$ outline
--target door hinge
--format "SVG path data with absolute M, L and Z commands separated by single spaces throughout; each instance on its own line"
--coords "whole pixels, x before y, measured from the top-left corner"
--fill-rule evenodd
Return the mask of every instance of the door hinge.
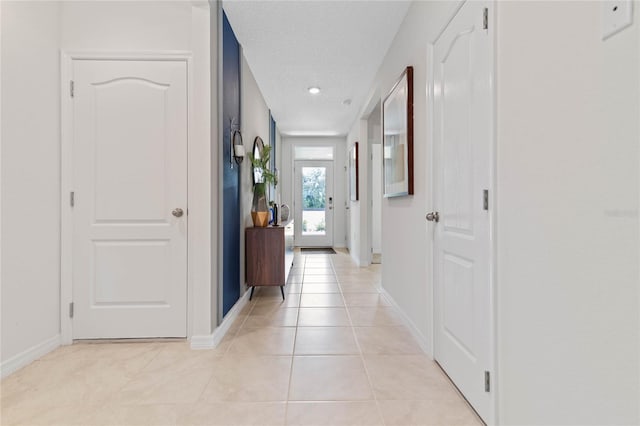
M 489 210 L 489 190 L 485 189 L 484 191 L 483 189 L 483 209 L 487 211 Z
M 485 392 L 490 392 L 490 373 L 489 371 L 485 371 L 484 374 L 484 384 Z
M 488 28 L 488 8 L 484 8 L 483 11 L 483 29 L 487 30 Z
M 73 207 L 74 207 L 75 203 L 75 193 L 76 192 L 72 191 L 70 193 L 70 206 Z
M 73 98 L 74 98 L 75 90 L 75 85 L 73 80 L 70 80 L 70 97 Z
M 69 305 L 69 317 L 72 318 L 74 317 L 74 302 L 71 302 Z

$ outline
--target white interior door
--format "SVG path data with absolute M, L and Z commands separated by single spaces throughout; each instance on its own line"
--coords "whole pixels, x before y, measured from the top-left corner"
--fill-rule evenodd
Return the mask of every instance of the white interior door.
M 333 247 L 333 215 L 334 209 L 333 186 L 333 161 L 313 161 L 296 161 L 294 177 L 295 181 L 294 187 L 295 195 L 294 207 L 295 213 L 295 238 L 296 246 L 309 247 Z
M 73 211 L 73 298 L 74 304 L 73 339 L 103 338 L 186 337 L 187 327 L 187 69 L 185 61 L 119 60 L 73 60 L 74 95 L 73 105 L 73 181 L 75 196 Z
M 490 275 L 491 269 L 490 210 L 485 204 L 485 190 L 490 190 L 491 178 L 492 97 L 491 93 L 492 63 L 491 37 L 484 25 L 486 2 L 467 1 L 434 45 L 434 173 L 435 207 L 439 214 L 439 221 L 434 228 L 434 288 L 435 358 L 475 409 L 484 420 L 490 422 L 492 397 L 491 386 L 485 388 L 485 374 L 491 372 L 492 336 L 491 294 Z

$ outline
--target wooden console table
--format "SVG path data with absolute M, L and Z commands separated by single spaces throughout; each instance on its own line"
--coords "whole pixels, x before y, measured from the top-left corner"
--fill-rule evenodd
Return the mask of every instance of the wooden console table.
M 250 301 L 256 286 L 279 286 L 284 301 L 284 288 L 290 268 L 291 270 L 293 242 L 289 237 L 293 228 L 293 223 L 288 223 L 284 226 L 254 227 L 246 228 L 245 232 L 246 278 L 247 285 L 251 287 Z M 285 229 L 287 235 L 285 239 Z

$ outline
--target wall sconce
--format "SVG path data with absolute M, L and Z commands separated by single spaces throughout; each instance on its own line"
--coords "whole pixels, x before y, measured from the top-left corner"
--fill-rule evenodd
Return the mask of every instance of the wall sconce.
M 239 129 L 239 125 L 234 125 L 233 118 L 230 122 L 230 160 L 231 168 L 233 168 L 233 164 L 234 162 L 239 165 L 243 160 L 245 155 L 245 150 L 241 133 Z
M 232 137 L 231 135 L 232 145 L 231 154 L 236 163 L 239 164 L 243 161 L 245 154 L 245 150 L 243 142 L 241 133 L 238 129 L 232 132 Z

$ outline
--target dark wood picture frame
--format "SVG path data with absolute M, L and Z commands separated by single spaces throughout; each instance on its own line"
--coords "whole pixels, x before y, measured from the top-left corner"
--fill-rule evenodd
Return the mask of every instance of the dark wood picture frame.
M 383 102 L 383 172 L 384 194 L 385 198 L 405 196 L 414 194 L 414 172 L 413 167 L 414 163 L 413 140 L 414 127 L 413 116 L 413 67 L 408 65 Z
M 353 147 L 349 150 L 349 185 L 350 201 L 359 201 L 359 157 L 358 142 L 355 142 Z

